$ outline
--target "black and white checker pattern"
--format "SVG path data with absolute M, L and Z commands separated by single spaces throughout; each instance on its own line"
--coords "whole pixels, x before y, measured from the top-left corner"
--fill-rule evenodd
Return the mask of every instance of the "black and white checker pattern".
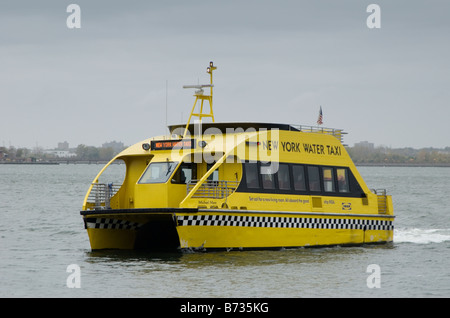
M 87 228 L 104 229 L 114 229 L 133 230 L 137 230 L 142 224 L 134 222 L 123 220 L 107 218 L 89 218 L 85 219 L 85 227 Z
M 234 215 L 191 215 L 187 216 L 177 216 L 178 226 L 235 226 L 248 227 L 293 228 L 328 229 L 344 229 L 377 230 L 393 230 L 393 226 L 392 221 L 377 220 L 357 219 L 329 218 L 285 217 L 242 216 Z

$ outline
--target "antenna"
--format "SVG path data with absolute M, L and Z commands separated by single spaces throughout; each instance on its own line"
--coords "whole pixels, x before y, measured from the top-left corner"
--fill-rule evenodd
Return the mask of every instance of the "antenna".
M 166 107 L 165 111 L 166 109 L 165 118 L 165 125 L 167 128 L 168 118 L 168 80 L 166 80 Z
M 205 84 L 201 85 L 184 85 L 183 88 L 193 88 L 198 89 L 195 91 L 195 95 L 203 95 L 204 91 L 203 88 L 209 87 L 213 87 L 213 85 L 211 84 Z
M 185 137 L 188 130 L 189 125 L 192 116 L 198 116 L 200 123 L 203 117 L 211 117 L 214 123 L 213 104 L 212 100 L 213 92 L 213 71 L 218 68 L 214 65 L 212 60 L 207 68 L 207 73 L 210 74 L 210 84 L 194 85 L 184 85 L 183 88 L 193 88 L 197 89 L 194 95 L 196 98 L 188 120 L 183 137 Z M 203 104 L 206 99 L 210 105 L 210 114 L 203 113 Z M 201 100 L 200 109 L 199 113 L 194 113 L 196 105 L 198 100 Z M 203 88 L 210 88 L 210 95 L 204 95 L 204 91 Z
M 215 85 L 209 84 L 203 84 L 201 85 L 184 85 L 183 88 L 195 88 L 199 89 L 207 87 L 212 87 Z

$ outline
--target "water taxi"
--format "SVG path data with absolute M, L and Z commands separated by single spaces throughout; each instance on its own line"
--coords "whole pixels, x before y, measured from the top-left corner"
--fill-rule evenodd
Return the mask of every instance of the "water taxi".
M 207 71 L 210 76 L 210 84 L 184 86 L 196 89 L 194 103 L 187 124 L 168 126 L 170 134 L 146 139 L 124 150 L 103 167 L 91 184 L 85 197 L 81 213 L 92 250 L 109 249 L 180 250 L 251 249 L 263 249 L 384 243 L 393 241 L 393 211 L 392 198 L 383 190 L 370 190 L 363 180 L 342 143 L 343 131 L 319 126 L 245 122 L 215 123 L 213 111 L 213 71 L 217 68 L 211 61 Z M 126 167 L 122 183 L 99 182 L 100 177 L 107 168 L 119 161 Z

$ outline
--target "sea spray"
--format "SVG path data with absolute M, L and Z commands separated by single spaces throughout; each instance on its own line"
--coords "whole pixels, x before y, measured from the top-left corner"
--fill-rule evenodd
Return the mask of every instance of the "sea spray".
M 394 229 L 394 243 L 411 243 L 420 244 L 441 243 L 446 241 L 450 241 L 450 229 L 432 229 L 410 228 L 406 228 L 402 229 Z

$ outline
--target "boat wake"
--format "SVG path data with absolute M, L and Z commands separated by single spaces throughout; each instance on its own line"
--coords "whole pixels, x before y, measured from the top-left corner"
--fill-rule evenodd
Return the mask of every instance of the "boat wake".
M 403 229 L 394 229 L 394 243 L 412 243 L 421 244 L 440 243 L 450 241 L 450 229 L 431 229 L 409 228 Z

